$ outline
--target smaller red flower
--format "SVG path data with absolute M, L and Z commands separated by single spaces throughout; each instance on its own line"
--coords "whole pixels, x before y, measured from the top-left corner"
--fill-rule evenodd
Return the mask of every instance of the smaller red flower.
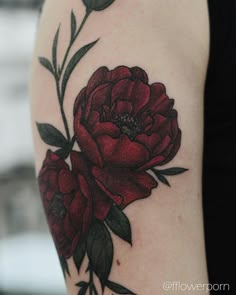
M 87 234 L 93 217 L 103 221 L 106 217 L 113 201 L 105 195 L 90 175 L 90 169 L 81 153 L 75 152 L 71 153 L 72 170 L 70 170 L 68 164 L 53 152 L 48 151 L 42 168 L 39 174 L 39 185 L 48 221 L 55 244 L 59 255 L 68 258 L 72 256 L 78 244 L 83 241 Z

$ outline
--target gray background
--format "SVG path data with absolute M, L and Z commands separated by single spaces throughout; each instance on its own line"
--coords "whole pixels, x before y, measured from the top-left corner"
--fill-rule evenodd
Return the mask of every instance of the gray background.
M 56 253 L 46 223 L 35 179 L 33 163 L 33 149 L 31 133 L 28 87 L 29 69 L 39 15 L 40 0 L 0 0 L 0 295 L 7 294 L 22 295 L 65 294 L 64 280 L 60 269 Z

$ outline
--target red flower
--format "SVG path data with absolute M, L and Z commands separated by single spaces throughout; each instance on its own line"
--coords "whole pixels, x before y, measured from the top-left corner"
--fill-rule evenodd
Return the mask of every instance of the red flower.
M 93 173 L 99 186 L 111 196 L 118 195 L 122 197 L 122 207 L 137 199 L 149 196 L 153 188 L 157 185 L 154 179 L 145 171 L 155 166 L 167 164 L 174 157 L 179 149 L 181 140 L 181 133 L 177 121 L 177 111 L 173 109 L 174 101 L 167 96 L 165 86 L 160 83 L 148 84 L 148 77 L 145 71 L 137 67 L 131 68 L 121 66 L 111 71 L 104 67 L 99 68 L 91 77 L 87 86 L 81 91 L 76 100 L 74 108 L 74 129 L 77 141 L 82 151 L 94 165 Z
M 89 229 L 93 216 L 101 221 L 105 219 L 110 209 L 112 202 L 97 185 L 92 177 L 87 164 L 84 159 L 82 154 L 77 152 L 71 152 L 72 172 L 69 168 L 65 161 L 59 158 L 55 153 L 48 151 L 42 168 L 39 175 L 39 185 L 48 221 L 59 255 L 67 258 L 71 257 L 76 247 L 85 237 Z

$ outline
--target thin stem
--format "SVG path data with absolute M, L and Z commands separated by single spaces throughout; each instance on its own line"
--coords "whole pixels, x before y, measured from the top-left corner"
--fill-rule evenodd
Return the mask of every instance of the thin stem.
M 60 109 L 64 125 L 65 129 L 68 142 L 70 142 L 71 139 L 68 124 L 64 110 L 63 103 L 61 96 L 59 82 L 59 80 L 56 76 L 55 78 L 56 82 L 57 94 L 60 106 Z
M 90 280 L 89 293 L 91 295 L 93 295 L 94 282 L 93 281 L 93 271 L 91 267 L 91 264 L 89 267 L 89 273 L 90 277 L 89 282 Z
M 75 35 L 70 41 L 69 45 L 67 49 L 62 63 L 61 70 L 60 72 L 62 73 L 64 69 L 69 53 L 72 47 L 74 42 L 82 30 L 89 16 L 92 11 L 90 10 L 86 10 L 86 13 L 76 34 Z
M 60 106 L 60 109 L 64 125 L 68 142 L 72 141 L 71 140 L 71 138 L 67 120 L 66 117 L 63 104 L 64 98 L 61 93 L 60 86 L 60 81 L 61 75 L 65 67 L 67 60 L 69 54 L 74 42 L 80 33 L 84 26 L 89 16 L 92 11 L 91 10 L 87 10 L 85 15 L 79 28 L 78 29 L 77 33 L 75 35 L 70 41 L 69 45 L 67 49 L 63 60 L 62 65 L 60 69 L 60 73 L 57 73 L 57 69 L 55 69 L 55 77 L 57 92 L 58 97 Z

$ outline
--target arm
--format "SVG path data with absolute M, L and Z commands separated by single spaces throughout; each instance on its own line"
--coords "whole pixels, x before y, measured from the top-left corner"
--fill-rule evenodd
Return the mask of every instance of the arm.
M 174 5 L 172 1 L 108 1 L 103 0 L 95 2 L 85 0 L 81 1 L 47 1 L 43 10 L 33 65 L 31 87 L 33 128 L 36 153 L 36 167 L 42 199 L 48 221 L 65 275 L 69 294 L 101 294 L 101 289 L 105 288 L 105 294 L 165 294 L 163 287 L 165 281 L 179 281 L 183 283 L 203 283 L 207 282 L 202 223 L 201 194 L 202 126 L 202 109 L 203 91 L 208 51 L 208 28 L 206 3 L 202 0 L 195 3 L 183 0 Z

